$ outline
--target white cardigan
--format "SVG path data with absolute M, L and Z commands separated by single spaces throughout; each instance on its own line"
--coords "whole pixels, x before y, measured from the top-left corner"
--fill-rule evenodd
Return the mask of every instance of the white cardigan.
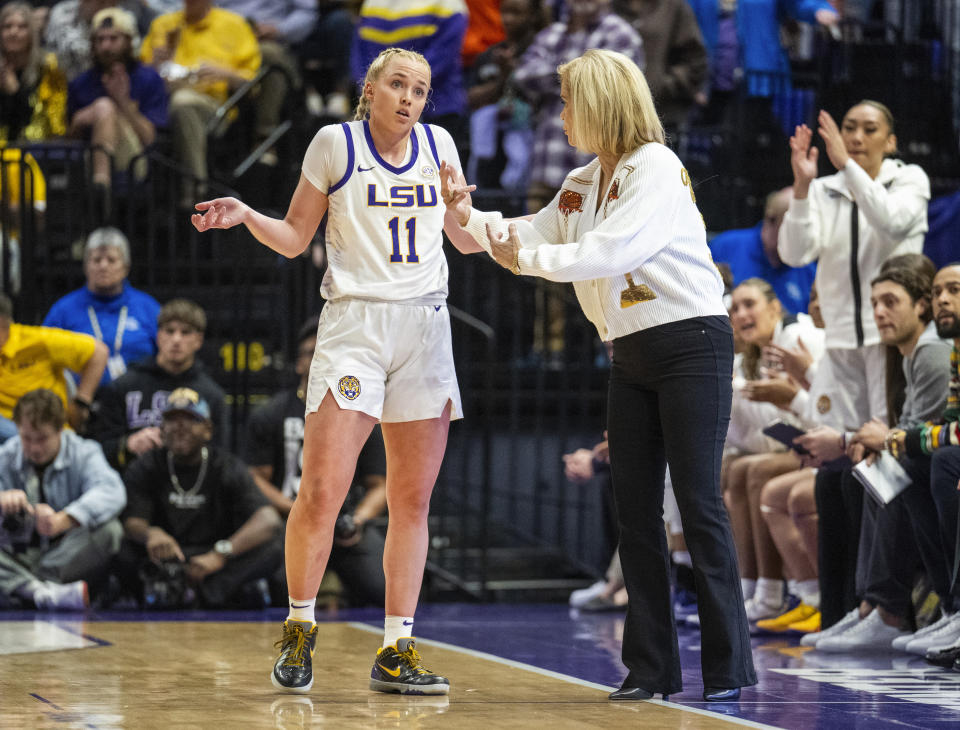
M 519 254 L 520 273 L 562 282 L 573 282 L 581 307 L 603 340 L 611 340 L 646 328 L 694 317 L 728 314 L 722 302 L 723 283 L 707 248 L 703 218 L 696 206 L 690 178 L 677 156 L 662 144 L 649 143 L 620 158 L 607 191 L 598 190 L 601 171 L 599 158 L 568 174 L 558 195 L 530 221 L 516 222 L 522 248 Z M 465 228 L 483 248 L 489 250 L 484 227 L 487 222 L 501 232 L 506 228 L 500 214 L 472 212 Z M 621 295 L 630 286 L 644 289 L 645 295 L 632 302 Z

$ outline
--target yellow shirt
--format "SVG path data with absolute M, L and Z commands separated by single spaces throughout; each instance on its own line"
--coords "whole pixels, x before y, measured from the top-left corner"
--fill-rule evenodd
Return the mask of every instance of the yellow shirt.
M 11 323 L 8 340 L 0 350 L 0 414 L 11 419 L 13 407 L 22 395 L 37 388 L 47 388 L 56 393 L 67 407 L 67 388 L 64 369 L 80 372 L 93 355 L 96 341 L 92 336 L 55 328 L 31 326 Z
M 205 63 L 226 68 L 247 79 L 252 78 L 260 67 L 261 57 L 258 42 L 247 20 L 238 14 L 214 6 L 198 23 L 187 24 L 182 10 L 160 15 L 152 21 L 148 34 L 141 46 L 141 58 L 146 63 L 153 63 L 155 49 L 166 47 L 170 43 L 176 44 L 172 62 L 190 69 L 195 69 Z M 221 102 L 227 99 L 229 91 L 226 81 L 193 86 L 196 90 L 207 94 Z

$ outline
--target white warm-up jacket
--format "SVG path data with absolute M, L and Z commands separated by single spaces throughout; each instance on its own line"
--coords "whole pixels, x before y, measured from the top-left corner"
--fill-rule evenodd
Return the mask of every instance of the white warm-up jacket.
M 839 173 L 812 181 L 807 199 L 792 199 L 779 233 L 778 251 L 782 260 L 790 266 L 801 266 L 819 258 L 815 279 L 825 326 L 827 348 L 847 349 L 880 343 L 870 304 L 870 282 L 879 273 L 882 263 L 893 255 L 921 252 L 927 225 L 927 203 L 930 197 L 929 179 L 920 167 L 889 158 L 883 162 L 878 177 L 873 180 L 852 158 Z M 858 251 L 856 265 L 852 262 L 852 212 L 854 201 L 858 208 Z M 859 288 L 859 300 L 853 295 Z

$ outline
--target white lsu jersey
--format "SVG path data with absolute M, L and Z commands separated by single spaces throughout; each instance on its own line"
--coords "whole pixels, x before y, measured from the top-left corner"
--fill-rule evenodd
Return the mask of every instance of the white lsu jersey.
M 328 266 L 320 290 L 326 300 L 350 297 L 387 301 L 413 300 L 424 303 L 441 303 L 446 300 L 448 271 L 441 243 L 445 207 L 441 198 L 439 163 L 444 160 L 460 171 L 460 162 L 451 136 L 441 128 L 417 123 L 411 132 L 405 161 L 398 168 L 383 160 L 376 150 L 366 119 L 323 127 L 313 139 L 304 157 L 303 174 L 314 186 L 327 194 L 329 203 L 325 232 Z

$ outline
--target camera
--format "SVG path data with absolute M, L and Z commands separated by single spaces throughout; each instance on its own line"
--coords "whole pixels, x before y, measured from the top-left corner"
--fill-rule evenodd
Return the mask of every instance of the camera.
M 139 572 L 143 587 L 143 605 L 147 608 L 161 609 L 182 607 L 187 603 L 188 595 L 188 590 L 184 563 L 173 560 L 157 564 L 150 561 L 145 562 L 141 567 Z
M 21 532 L 26 528 L 28 520 L 28 513 L 23 512 L 11 513 L 4 515 L 2 522 L 0 526 L 5 531 L 12 534 L 17 534 Z
M 339 515 L 335 523 L 334 530 L 335 537 L 340 540 L 348 540 L 356 536 L 359 529 L 354 520 L 352 514 L 348 514 L 344 513 Z
M 20 512 L 10 513 L 3 516 L 2 522 L 0 522 L 0 530 L 5 533 L 10 542 L 13 546 L 15 552 L 21 552 L 30 541 L 34 533 L 35 517 L 29 512 L 25 510 Z

